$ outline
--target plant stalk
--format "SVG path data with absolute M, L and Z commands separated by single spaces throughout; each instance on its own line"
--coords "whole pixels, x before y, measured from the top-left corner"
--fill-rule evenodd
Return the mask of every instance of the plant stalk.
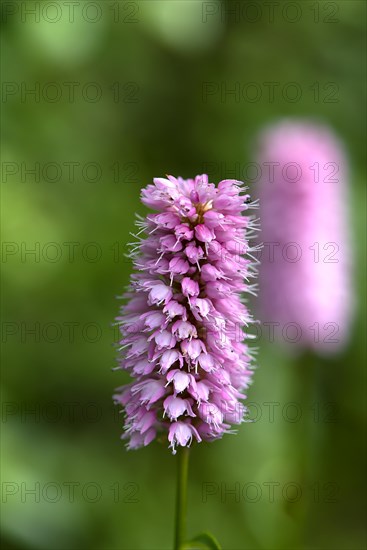
M 178 449 L 177 456 L 178 460 L 177 481 L 176 507 L 175 530 L 175 544 L 174 546 L 175 550 L 180 550 L 182 545 L 186 539 L 187 511 L 187 489 L 188 475 L 189 453 L 189 447 L 182 447 Z

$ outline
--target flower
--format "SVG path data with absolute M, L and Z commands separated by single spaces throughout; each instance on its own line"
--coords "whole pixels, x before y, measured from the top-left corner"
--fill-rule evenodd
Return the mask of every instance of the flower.
M 131 383 L 117 390 L 115 401 L 123 406 L 125 414 L 125 431 L 122 437 L 128 439 L 128 449 L 134 449 L 149 444 L 158 434 L 166 437 L 172 452 L 176 453 L 176 447 L 190 445 L 191 441 L 214 440 L 231 431 L 231 424 L 240 424 L 245 418 L 246 409 L 241 403 L 251 378 L 251 357 L 242 328 L 252 321 L 241 294 L 254 291 L 254 285 L 248 282 L 255 274 L 253 263 L 245 254 L 252 250 L 247 241 L 248 230 L 254 229 L 255 223 L 251 217 L 241 215 L 250 208 L 249 199 L 241 182 L 234 180 L 222 180 L 217 187 L 204 175 L 186 180 L 170 176 L 154 179 L 154 184 L 142 189 L 142 203 L 158 212 L 138 219 L 139 241 L 133 245 L 132 256 L 135 270 L 118 318 L 121 334 L 119 368 L 127 370 L 133 378 Z
M 261 256 L 259 304 L 261 321 L 273 327 L 273 334 L 276 339 L 294 344 L 296 349 L 311 348 L 321 352 L 336 351 L 346 342 L 352 307 L 350 272 L 351 257 L 347 213 L 347 183 L 346 164 L 343 148 L 331 131 L 325 127 L 308 122 L 285 120 L 267 129 L 261 134 L 258 159 L 263 174 L 258 185 L 263 248 Z

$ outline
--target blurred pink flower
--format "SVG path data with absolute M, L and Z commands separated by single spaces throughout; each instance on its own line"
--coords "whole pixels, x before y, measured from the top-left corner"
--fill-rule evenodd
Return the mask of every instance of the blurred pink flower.
M 351 253 L 348 226 L 348 203 L 347 192 L 348 178 L 343 148 L 331 131 L 325 127 L 307 122 L 286 120 L 264 130 L 261 136 L 258 159 L 262 172 L 259 188 L 262 250 L 260 261 L 260 317 L 262 322 L 278 323 L 272 327 L 276 339 L 294 343 L 298 347 L 313 348 L 323 352 L 338 350 L 346 341 L 352 309 L 352 297 L 350 275 Z
M 245 408 L 240 401 L 246 396 L 242 393 L 248 386 L 252 372 L 250 368 L 251 358 L 242 329 L 236 330 L 237 325 L 243 327 L 252 321 L 247 309 L 241 298 L 241 293 L 254 290 L 247 280 L 254 275 L 251 261 L 245 254 L 250 250 L 246 231 L 254 225 L 251 219 L 242 215 L 250 206 L 242 184 L 234 180 L 222 180 L 217 187 L 204 175 L 188 180 L 171 177 L 154 179 L 154 184 L 142 189 L 142 202 L 159 212 L 138 220 L 139 236 L 132 253 L 135 269 L 118 322 L 122 338 L 120 343 L 122 354 L 119 368 L 126 369 L 134 380 L 116 392 L 115 401 L 123 406 L 125 414 L 125 431 L 123 438 L 128 438 L 128 449 L 137 448 L 148 444 L 159 434 L 164 434 L 174 454 L 177 445 L 188 446 L 194 437 L 196 441 L 217 439 L 231 430 L 231 424 L 240 424 L 244 419 Z

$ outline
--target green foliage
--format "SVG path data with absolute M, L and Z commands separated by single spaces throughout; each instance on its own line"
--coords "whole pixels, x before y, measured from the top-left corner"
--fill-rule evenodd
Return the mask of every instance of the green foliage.
M 183 550 L 222 550 L 218 542 L 211 533 L 202 533 L 184 545 Z

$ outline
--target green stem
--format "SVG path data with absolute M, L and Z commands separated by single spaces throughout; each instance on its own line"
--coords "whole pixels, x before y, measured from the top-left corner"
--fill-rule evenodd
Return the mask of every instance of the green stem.
M 177 456 L 178 460 L 177 481 L 176 510 L 175 537 L 175 550 L 180 550 L 181 546 L 185 541 L 186 537 L 186 526 L 187 504 L 187 488 L 188 472 L 189 452 L 189 448 L 183 447 L 178 450 Z

